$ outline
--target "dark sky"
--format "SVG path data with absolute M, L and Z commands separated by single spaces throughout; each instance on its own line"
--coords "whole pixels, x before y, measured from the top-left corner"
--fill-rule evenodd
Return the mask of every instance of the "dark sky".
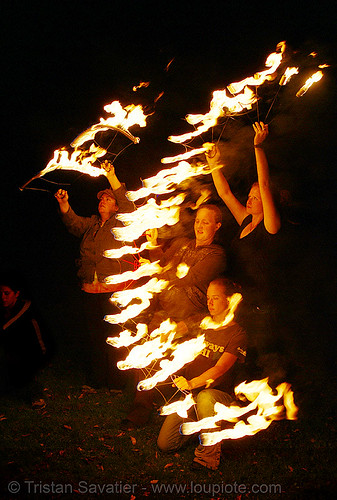
M 103 105 L 118 99 L 125 105 L 137 101 L 153 108 L 154 97 L 164 91 L 146 128 L 133 132 L 141 138 L 140 144 L 129 148 L 116 164 L 119 176 L 132 189 L 140 188 L 140 179 L 157 173 L 160 168 L 159 158 L 176 151 L 166 140 L 168 135 L 188 131 L 182 119 L 189 112 L 206 113 L 211 97 L 211 92 L 263 69 L 266 56 L 274 51 L 278 41 L 285 40 L 291 49 L 305 55 L 314 50 L 331 65 L 320 88 L 292 108 L 275 106 L 273 118 L 276 141 L 274 161 L 288 166 L 280 168 L 285 175 L 295 177 L 296 193 L 316 225 L 323 223 L 329 240 L 331 227 L 335 223 L 334 202 L 336 162 L 334 152 L 336 103 L 336 24 L 335 3 L 327 1 L 294 7 L 292 2 L 260 2 L 194 1 L 167 2 L 127 1 L 61 1 L 29 2 L 6 0 L 2 2 L 2 96 L 3 122 L 7 129 L 2 137 L 3 155 L 1 172 L 2 190 L 1 203 L 2 221 L 1 268 L 17 267 L 33 282 L 48 291 L 52 282 L 56 287 L 70 279 L 77 243 L 65 231 L 56 213 L 56 202 L 50 193 L 35 191 L 20 191 L 19 187 L 45 166 L 56 148 L 67 145 L 82 131 L 103 116 Z M 69 190 L 74 207 L 90 213 L 95 207 L 95 193 L 105 180 L 61 173 L 57 181 L 70 183 Z M 131 87 L 141 81 L 151 81 L 151 87 L 135 95 Z M 171 66 L 165 72 L 166 65 L 174 58 Z

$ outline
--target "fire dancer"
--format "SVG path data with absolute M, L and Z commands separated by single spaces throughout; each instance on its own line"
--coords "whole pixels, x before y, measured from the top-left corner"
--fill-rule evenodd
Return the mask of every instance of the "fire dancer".
M 210 283 L 207 292 L 207 299 L 208 309 L 212 319 L 218 326 L 205 332 L 206 347 L 198 357 L 186 366 L 184 376 L 180 376 L 174 379 L 174 385 L 182 391 L 191 391 L 196 398 L 196 405 L 189 413 L 188 421 L 210 417 L 215 415 L 214 405 L 217 401 L 228 406 L 234 399 L 233 392 L 237 362 L 245 362 L 247 340 L 245 332 L 232 320 L 226 326 L 222 326 L 228 311 L 228 297 L 237 291 L 234 284 L 225 278 L 218 278 Z M 175 413 L 166 417 L 158 437 L 158 446 L 162 451 L 169 452 L 177 450 L 183 446 L 190 437 L 183 435 L 179 432 L 181 425 L 186 419 Z M 220 462 L 221 448 L 221 442 L 211 446 L 203 446 L 199 444 L 195 450 L 195 455 L 192 465 L 194 469 L 205 467 L 216 470 Z
M 117 373 L 115 355 L 115 350 L 106 344 L 106 338 L 111 333 L 103 319 L 105 314 L 116 312 L 108 299 L 114 291 L 123 288 L 123 284 L 119 285 L 109 285 L 104 282 L 106 277 L 129 270 L 133 270 L 133 266 L 126 260 L 109 259 L 104 256 L 104 251 L 121 247 L 123 243 L 115 239 L 111 229 L 117 226 L 122 226 L 121 222 L 116 219 L 117 212 L 130 212 L 135 209 L 134 204 L 125 197 L 126 190 L 117 177 L 113 165 L 105 161 L 102 166 L 107 172 L 107 178 L 111 187 L 101 191 L 96 195 L 99 200 L 98 209 L 99 215 L 94 215 L 90 217 L 83 217 L 76 214 L 69 204 L 67 191 L 61 189 L 56 192 L 55 196 L 59 204 L 62 220 L 71 234 L 82 238 L 80 249 L 80 258 L 78 274 L 83 292 L 84 310 L 87 318 L 89 339 L 85 348 L 87 351 L 86 356 L 90 358 L 90 370 L 87 383 L 96 387 L 106 386 L 115 387 L 120 377 Z M 84 360 L 87 367 L 88 360 Z M 111 374 L 115 370 L 115 375 Z
M 267 292 L 267 271 L 269 259 L 268 255 L 273 236 L 277 234 L 281 226 L 281 220 L 271 185 L 268 163 L 263 147 L 263 143 L 268 135 L 268 125 L 256 122 L 253 126 L 255 132 L 254 143 L 258 181 L 251 186 L 246 205 L 242 205 L 232 192 L 227 180 L 220 169 L 224 166 L 221 161 L 219 148 L 215 145 L 209 149 L 206 156 L 217 192 L 224 202 L 240 226 L 239 234 L 232 242 L 229 253 L 229 271 L 232 277 L 243 286 L 246 300 L 250 299 L 258 305 L 257 294 L 263 301 Z
M 231 243 L 228 251 L 229 257 L 228 274 L 243 287 L 244 305 L 241 309 L 241 316 L 240 320 L 251 337 L 253 346 L 249 351 L 252 360 L 251 371 L 259 371 L 253 375 L 271 376 L 273 371 L 279 371 L 280 367 L 272 366 L 272 373 L 266 363 L 269 353 L 276 353 L 279 348 L 276 317 L 277 305 L 275 300 L 278 284 L 276 260 L 277 256 L 277 247 L 279 239 L 276 235 L 281 227 L 281 218 L 277 206 L 275 193 L 271 185 L 268 162 L 263 147 L 264 142 L 268 135 L 268 126 L 262 122 L 257 122 L 253 125 L 254 133 L 254 146 L 258 181 L 251 187 L 246 205 L 242 205 L 232 192 L 227 180 L 220 169 L 224 166 L 221 161 L 219 149 L 214 144 L 206 155 L 217 191 L 220 196 L 240 226 L 239 232 Z M 259 373 L 262 367 L 263 373 Z
M 170 268 L 159 276 L 167 281 L 171 284 L 159 295 L 159 309 L 155 314 L 153 321 L 157 318 L 161 320 L 169 318 L 177 322 L 199 312 L 207 312 L 206 292 L 209 282 L 226 269 L 226 256 L 223 247 L 214 241 L 222 222 L 222 212 L 215 204 L 205 204 L 200 206 L 197 211 L 194 223 L 194 229 L 195 239 L 180 238 L 173 241 L 170 247 L 163 252 L 160 246 L 150 252 L 150 257 L 155 260 L 160 259 L 160 264 L 164 269 L 167 265 Z M 185 264 L 188 271 L 184 277 L 177 277 L 177 269 L 180 264 Z M 152 232 L 150 238 L 152 245 L 157 246 L 157 237 L 156 232 Z
M 220 209 L 215 205 L 208 204 L 200 206 L 197 212 L 194 224 L 195 239 L 191 240 L 182 238 L 176 239 L 164 253 L 160 247 L 152 251 L 155 260 L 161 257 L 160 263 L 161 267 L 170 266 L 169 270 L 159 275 L 171 284 L 159 295 L 159 304 L 149 324 L 149 331 L 155 329 L 165 319 L 170 318 L 177 323 L 180 322 L 180 333 L 183 334 L 185 329 L 183 321 L 198 313 L 207 314 L 207 303 L 206 294 L 209 283 L 226 269 L 226 256 L 223 248 L 214 242 L 216 234 L 221 226 L 222 214 Z M 148 420 L 152 411 L 155 390 L 148 391 L 137 391 L 135 399 L 127 418 L 122 420 L 122 428 L 130 428 L 144 425 Z M 177 266 L 183 263 L 188 266 L 188 273 L 183 277 L 177 278 Z M 156 232 L 151 232 L 150 238 L 154 246 L 157 242 Z

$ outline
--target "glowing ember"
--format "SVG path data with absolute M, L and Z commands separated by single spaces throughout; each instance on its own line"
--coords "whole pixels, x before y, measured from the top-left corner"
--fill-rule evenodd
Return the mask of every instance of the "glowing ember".
M 296 94 L 296 97 L 302 97 L 314 83 L 320 81 L 323 76 L 323 75 L 322 71 L 317 71 L 317 72 L 313 74 L 310 78 L 309 77 L 303 86 L 302 86 Z

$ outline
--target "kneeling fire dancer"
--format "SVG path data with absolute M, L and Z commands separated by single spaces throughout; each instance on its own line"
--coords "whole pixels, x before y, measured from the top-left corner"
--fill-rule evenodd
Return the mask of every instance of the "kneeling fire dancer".
M 170 452 L 180 449 L 192 436 L 180 434 L 180 426 L 187 421 L 200 420 L 207 417 L 215 416 L 214 406 L 216 402 L 229 406 L 234 399 L 233 389 L 238 377 L 238 363 L 245 362 L 247 341 L 246 333 L 235 323 L 234 319 L 227 324 L 224 324 L 228 313 L 228 298 L 236 292 L 235 286 L 227 278 L 218 278 L 211 282 L 207 291 L 207 303 L 209 312 L 214 323 L 214 328 L 206 330 L 205 336 L 206 346 L 199 356 L 185 367 L 184 376 L 180 376 L 174 379 L 174 385 L 183 392 L 191 391 L 197 403 L 189 410 L 187 419 L 182 418 L 176 413 L 167 416 L 161 428 L 157 442 L 160 449 L 166 452 Z M 191 467 L 196 469 L 205 467 L 216 471 L 220 463 L 221 447 L 221 442 L 207 447 L 199 444 L 195 450 L 195 456 Z

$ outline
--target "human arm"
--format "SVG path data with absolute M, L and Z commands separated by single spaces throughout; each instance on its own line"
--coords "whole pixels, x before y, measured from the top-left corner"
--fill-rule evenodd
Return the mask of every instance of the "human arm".
M 116 175 L 114 166 L 110 162 L 106 161 L 102 163 L 102 168 L 106 171 L 106 176 L 108 180 L 116 198 L 118 208 L 118 212 L 123 213 L 132 212 L 135 210 L 135 206 L 133 202 L 132 202 L 125 196 L 126 192 L 126 188 L 119 180 Z
M 270 184 L 269 168 L 266 156 L 262 146 L 268 134 L 268 125 L 266 125 L 262 122 L 256 122 L 253 127 L 255 133 L 254 140 L 254 146 L 257 169 L 258 181 L 263 209 L 264 219 L 264 225 L 267 231 L 271 234 L 275 234 L 279 231 L 281 224 L 280 215 L 276 207 L 273 197 Z
M 238 357 L 228 352 L 224 352 L 218 361 L 215 366 L 207 370 L 198 376 L 190 380 L 188 380 L 181 376 L 174 380 L 174 385 L 176 385 L 178 389 L 183 390 L 192 390 L 207 385 L 211 382 L 215 381 L 224 374 L 233 366 Z
M 115 190 L 119 189 L 122 185 L 117 177 L 114 166 L 107 160 L 103 162 L 101 166 L 105 170 L 106 174 L 105 174 L 109 182 L 112 189 Z
M 54 195 L 57 200 L 59 204 L 59 209 L 61 214 L 62 220 L 66 226 L 69 232 L 77 237 L 81 237 L 85 232 L 92 224 L 92 218 L 79 216 L 74 212 L 69 203 L 68 199 L 69 199 L 67 191 L 60 189 Z
M 206 158 L 211 171 L 214 184 L 218 194 L 232 214 L 239 225 L 241 225 L 243 220 L 247 216 L 247 212 L 245 206 L 241 204 L 231 191 L 229 184 L 222 172 L 223 163 L 221 161 L 219 147 L 215 144 L 207 143 L 204 145 L 207 149 L 206 154 Z

